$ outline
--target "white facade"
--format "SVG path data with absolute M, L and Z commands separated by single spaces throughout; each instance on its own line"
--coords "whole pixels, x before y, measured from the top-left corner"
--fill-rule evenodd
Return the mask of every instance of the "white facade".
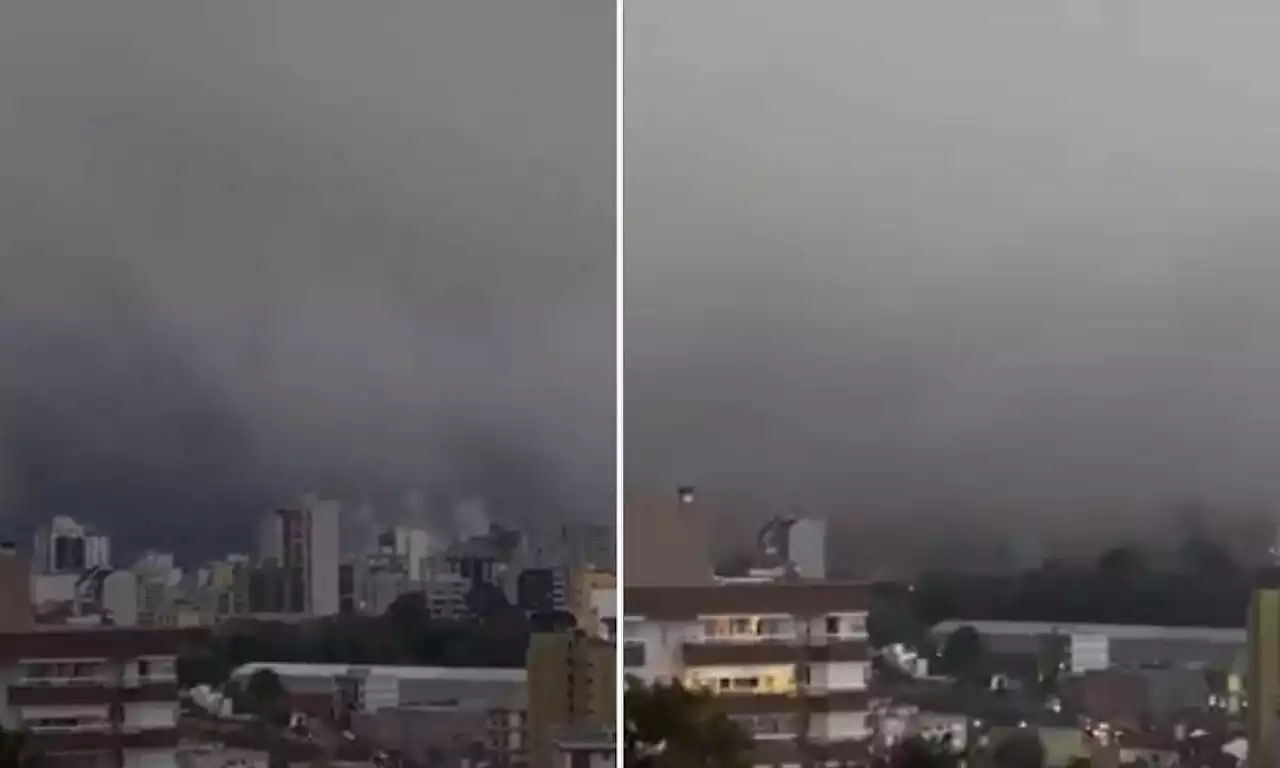
M 31 578 L 30 587 L 32 605 L 38 608 L 45 605 L 72 602 L 76 599 L 79 573 L 35 573 Z
M 307 613 L 316 616 L 336 615 L 340 608 L 339 578 L 340 552 L 340 503 L 307 495 L 303 500 L 299 510 L 301 514 L 301 535 L 305 544 L 301 555 L 306 576 L 304 604 Z M 286 514 L 274 511 L 266 516 L 259 527 L 259 556 L 261 561 L 271 560 L 282 565 L 286 559 Z
M 114 571 L 104 579 L 102 587 L 102 608 L 116 626 L 136 626 L 139 622 L 138 580 L 130 571 Z
M 691 621 L 624 620 L 623 633 L 626 642 L 644 662 L 625 667 L 625 672 L 647 682 L 679 680 L 688 687 L 703 687 L 724 695 L 791 694 L 802 688 L 820 694 L 866 691 L 871 677 L 870 660 L 810 662 L 808 684 L 797 678 L 797 662 L 783 652 L 776 662 L 689 665 L 683 657 L 685 645 L 709 644 L 768 644 L 774 647 L 785 647 L 786 640 L 818 647 L 827 642 L 866 641 L 866 611 L 825 615 L 805 622 L 789 615 L 707 616 Z M 810 721 L 812 739 L 833 741 L 865 738 L 871 734 L 866 711 L 833 711 L 815 714 Z M 734 632 L 736 626 L 750 627 L 746 632 Z M 778 733 L 777 738 L 793 738 L 794 734 Z M 743 681 L 750 681 L 751 688 L 737 687 Z
M 396 526 L 389 531 L 393 540 L 393 553 L 404 558 L 407 564 L 409 579 L 415 582 L 422 581 L 426 561 L 440 549 L 436 540 L 425 530 L 403 526 Z
M 339 502 L 310 499 L 306 510 L 309 520 L 308 556 L 311 564 L 309 590 L 310 614 L 318 616 L 337 615 L 340 605 L 338 574 L 340 559 L 340 506 Z
M 421 584 L 421 588 L 425 595 L 429 612 L 432 617 L 459 619 L 468 614 L 466 599 L 472 585 L 470 580 L 456 574 L 435 572 L 428 572 L 425 579 Z
M 1080 674 L 1091 671 L 1104 670 L 1110 666 L 1109 639 L 1106 635 L 1098 634 L 1071 634 L 1069 637 L 1070 669 L 1073 674 Z
M 111 555 L 110 540 L 109 536 L 93 530 L 66 516 L 55 516 L 48 525 L 41 526 L 34 536 L 32 566 L 37 573 L 52 573 L 68 571 L 78 572 L 96 567 L 109 567 Z M 69 558 L 67 550 L 75 550 L 75 556 Z
M 822 580 L 826 578 L 827 569 L 826 564 L 826 521 L 810 519 L 797 519 L 790 529 L 788 544 L 789 556 L 797 574 L 806 579 Z
M 119 683 L 127 690 L 150 684 L 176 684 L 176 658 L 170 655 L 138 657 L 121 663 L 102 658 L 63 659 L 24 658 L 0 668 L 0 724 L 7 728 L 24 728 L 37 737 L 53 737 L 62 733 L 111 733 L 109 688 Z M 176 690 L 172 700 L 135 701 L 125 698 L 121 731 L 128 734 L 144 731 L 171 731 L 177 728 L 180 711 Z M 64 690 L 100 688 L 104 692 L 99 703 L 35 704 L 13 703 L 20 699 L 12 688 Z M 126 765 L 143 765 L 150 759 L 167 760 L 172 765 L 177 750 L 161 748 L 133 749 L 125 749 Z

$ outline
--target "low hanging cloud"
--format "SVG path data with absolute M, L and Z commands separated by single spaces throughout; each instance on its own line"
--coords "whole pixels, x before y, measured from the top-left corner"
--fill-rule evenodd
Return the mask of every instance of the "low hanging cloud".
M 1189 498 L 1228 509 L 1274 510 L 1280 449 L 1280 258 L 1279 84 L 1273 76 L 1280 11 L 1266 3 L 1247 2 L 1227 16 L 1190 2 L 890 4 L 810 3 L 801 11 L 774 3 L 658 0 L 628 8 L 626 113 L 628 482 L 640 489 L 696 483 L 741 517 L 797 506 L 849 528 L 909 524 L 919 537 L 954 526 L 1113 540 L 1143 531 L 1161 511 Z
M 506 519 L 608 518 L 612 496 L 613 386 L 612 9 L 584 0 L 447 4 L 387 2 L 372 7 L 333 0 L 236 0 L 195 6 L 128 0 L 108 6 L 84 2 L 19 4 L 0 11 L 0 286 L 0 514 L 16 534 L 57 512 L 83 518 L 117 532 L 124 544 L 208 551 L 246 544 L 254 516 L 306 489 L 365 499 L 422 487 L 438 506 L 479 495 Z

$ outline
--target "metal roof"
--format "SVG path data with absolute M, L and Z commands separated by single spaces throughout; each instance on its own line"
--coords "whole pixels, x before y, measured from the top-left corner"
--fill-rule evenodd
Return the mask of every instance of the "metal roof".
M 233 678 L 246 677 L 261 669 L 270 669 L 283 677 L 333 677 L 350 674 L 367 674 L 371 676 L 383 676 L 406 680 L 427 680 L 524 683 L 527 679 L 527 672 L 523 668 L 398 666 L 335 664 L 313 664 L 270 662 L 254 662 L 239 667 L 232 674 Z
M 1109 640 L 1174 640 L 1232 644 L 1245 644 L 1248 632 L 1243 628 L 1180 627 L 1145 625 L 1095 624 L 1062 622 L 973 621 L 948 620 L 934 626 L 932 632 L 947 635 L 962 626 L 970 626 L 983 635 L 1021 635 L 1028 636 L 1054 634 L 1106 636 Z

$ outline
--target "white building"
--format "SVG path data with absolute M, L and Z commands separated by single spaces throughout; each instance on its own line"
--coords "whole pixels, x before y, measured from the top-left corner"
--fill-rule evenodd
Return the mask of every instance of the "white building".
M 123 747 L 126 767 L 157 763 L 177 764 L 179 703 L 176 679 L 176 654 L 190 636 L 182 631 L 103 627 L 61 628 L 0 636 L 0 697 L 0 726 L 27 729 L 34 750 L 53 759 L 80 758 L 91 761 L 95 755 L 108 759 L 117 743 Z
M 340 505 L 337 501 L 325 501 L 313 496 L 306 496 L 298 507 L 278 510 L 267 515 L 260 527 L 259 553 L 262 561 L 273 561 L 287 576 L 284 612 L 323 616 L 338 614 L 340 604 L 339 585 L 340 543 L 339 539 Z
M 379 549 L 404 558 L 406 564 L 409 581 L 420 582 L 429 557 L 444 550 L 443 543 L 424 530 L 405 526 L 395 526 L 385 531 L 379 538 Z
M 32 567 L 37 573 L 52 573 L 79 572 L 95 567 L 109 567 L 111 558 L 110 537 L 78 522 L 67 516 L 55 516 L 48 525 L 40 527 L 34 537 Z
M 622 629 L 625 672 L 647 682 L 679 680 L 687 686 L 704 688 L 724 698 L 726 709 L 755 738 L 758 764 L 788 764 L 798 762 L 795 750 L 798 699 L 808 703 L 808 738 L 833 760 L 855 759 L 872 733 L 868 718 L 871 655 L 866 630 L 866 619 L 871 597 L 868 585 L 819 582 L 761 582 L 689 587 L 629 587 L 625 590 Z
M 826 521 L 795 517 L 780 517 L 772 520 L 763 527 L 758 535 L 757 565 L 760 572 L 776 571 L 793 573 L 801 578 L 819 580 L 826 578 Z

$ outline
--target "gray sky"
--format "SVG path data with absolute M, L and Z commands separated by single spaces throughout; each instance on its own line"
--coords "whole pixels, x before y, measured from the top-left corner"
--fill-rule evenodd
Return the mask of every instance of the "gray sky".
M 791 502 L 841 520 L 909 520 L 900 513 L 1010 518 L 1108 535 L 1177 500 L 1200 499 L 1229 506 L 1280 501 L 1280 118 L 1280 8 L 1267 2 L 1233 2 L 1230 13 L 1188 0 L 1017 2 L 652 0 L 628 5 L 626 50 L 626 274 L 628 482 L 652 489 L 689 481 L 753 514 Z
M 114 527 L 129 543 L 211 548 L 244 542 L 250 517 L 306 488 L 354 496 L 422 487 L 442 498 L 488 495 L 506 516 L 548 518 L 552 513 L 608 519 L 612 509 L 613 373 L 613 8 L 593 0 L 422 2 L 414 0 L 269 0 L 73 2 L 57 0 L 0 7 L 0 377 L 0 514 L 15 533 L 59 511 Z

